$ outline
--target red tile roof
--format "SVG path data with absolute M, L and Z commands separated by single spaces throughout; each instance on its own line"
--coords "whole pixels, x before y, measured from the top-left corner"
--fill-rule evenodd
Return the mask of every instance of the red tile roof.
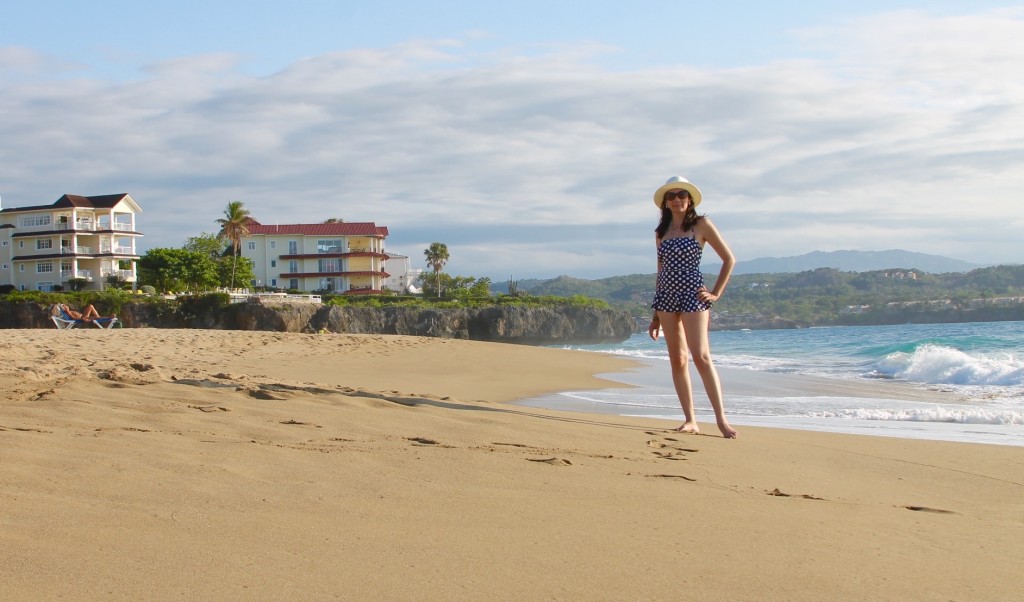
M 340 222 L 309 224 L 286 224 L 264 225 L 255 220 L 249 220 L 249 235 L 297 235 L 326 236 L 330 235 L 339 236 L 359 236 L 388 237 L 388 227 L 377 226 L 372 222 Z

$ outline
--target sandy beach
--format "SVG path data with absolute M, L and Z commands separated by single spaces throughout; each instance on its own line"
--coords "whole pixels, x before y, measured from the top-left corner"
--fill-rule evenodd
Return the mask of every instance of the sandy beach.
M 1024 565 L 1024 448 L 744 427 L 737 441 L 723 440 L 712 423 L 699 435 L 678 435 L 669 421 L 547 410 L 510 402 L 553 392 L 618 386 L 593 375 L 630 370 L 630 360 L 586 352 L 452 340 L 370 335 L 319 335 L 197 330 L 0 330 L 0 600 L 332 600 L 682 600 L 721 597 L 744 600 L 1014 600 L 1020 598 L 1020 567 Z

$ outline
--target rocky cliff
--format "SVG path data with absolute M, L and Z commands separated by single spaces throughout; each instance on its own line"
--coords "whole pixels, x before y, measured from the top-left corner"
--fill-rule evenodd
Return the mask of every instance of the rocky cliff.
M 167 305 L 144 303 L 126 303 L 117 313 L 125 327 L 178 328 L 196 328 L 290 332 L 317 332 L 412 335 L 540 345 L 555 344 L 591 344 L 620 342 L 630 337 L 634 330 L 634 322 L 627 313 L 611 309 L 574 306 L 521 307 L 515 305 L 444 309 L 393 307 L 346 307 L 297 304 L 267 304 L 252 302 L 225 306 Z M 46 308 L 33 303 L 3 303 L 0 309 L 0 328 L 53 328 Z

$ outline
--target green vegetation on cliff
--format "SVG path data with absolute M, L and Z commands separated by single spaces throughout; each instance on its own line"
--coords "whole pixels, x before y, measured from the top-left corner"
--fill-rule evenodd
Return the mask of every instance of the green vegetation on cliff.
M 918 270 L 894 269 L 865 272 L 846 272 L 825 268 L 796 273 L 781 273 L 734 275 L 722 299 L 714 308 L 717 327 L 752 327 L 768 325 L 812 326 L 821 325 L 897 323 L 912 321 L 1024 320 L 1024 265 L 983 268 L 964 273 L 929 274 Z M 564 276 L 550 280 L 519 283 L 536 295 L 584 295 L 602 299 L 640 319 L 648 318 L 656 278 L 655 274 L 636 274 L 596 280 L 585 280 Z M 709 287 L 713 286 L 715 274 L 704 276 Z

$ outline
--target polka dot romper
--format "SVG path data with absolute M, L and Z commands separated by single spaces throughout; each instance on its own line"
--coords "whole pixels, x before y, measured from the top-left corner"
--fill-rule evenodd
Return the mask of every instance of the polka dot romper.
M 711 305 L 698 299 L 696 291 L 705 285 L 699 267 L 702 255 L 701 246 L 692 236 L 664 239 L 657 248 L 661 269 L 658 275 L 657 286 L 652 306 L 655 311 L 676 312 L 697 312 L 709 310 Z

